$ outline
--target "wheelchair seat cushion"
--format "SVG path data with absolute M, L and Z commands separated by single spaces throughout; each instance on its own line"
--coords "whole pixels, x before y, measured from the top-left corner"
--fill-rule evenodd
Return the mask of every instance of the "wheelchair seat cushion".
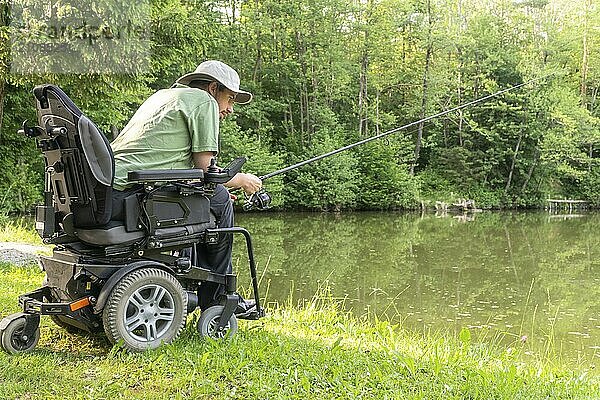
M 127 232 L 123 223 L 123 221 L 111 221 L 106 225 L 101 227 L 90 229 L 77 229 L 77 237 L 85 243 L 101 246 L 115 245 L 120 244 L 126 245 L 131 244 L 145 237 L 145 232 L 141 230 L 139 231 Z
M 129 232 L 126 229 L 123 221 L 112 221 L 103 227 L 92 229 L 77 229 L 77 236 L 80 240 L 86 243 L 98 246 L 124 245 L 130 245 L 146 237 L 145 231 L 141 230 Z M 163 240 L 176 239 L 181 242 L 183 237 L 190 237 L 189 244 L 196 242 L 199 239 L 191 239 L 196 235 L 203 233 L 208 229 L 217 227 L 213 216 L 210 222 L 189 225 L 175 226 L 165 228 L 157 229 L 154 235 L 155 240 Z

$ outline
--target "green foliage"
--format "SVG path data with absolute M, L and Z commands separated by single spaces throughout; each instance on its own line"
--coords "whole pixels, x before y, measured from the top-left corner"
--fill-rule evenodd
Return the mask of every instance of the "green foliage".
M 495 209 L 507 207 L 511 207 L 513 205 L 507 202 L 506 197 L 504 193 L 501 189 L 490 189 L 486 187 L 476 186 L 469 189 L 465 197 L 469 199 L 474 199 L 478 208 L 489 209 Z
M 25 120 L 35 121 L 36 117 L 29 98 L 21 92 L 9 87 L 5 97 L 8 107 L 5 107 L 5 116 L 0 133 L 0 212 L 30 212 L 33 205 L 40 201 L 43 188 L 43 160 L 33 141 L 18 133 L 21 123 Z
M 397 160 L 398 146 L 393 146 L 389 143 L 381 142 L 372 142 L 357 150 L 358 155 L 359 183 L 358 201 L 360 209 L 376 209 L 380 210 L 395 209 L 412 209 L 417 207 L 419 196 L 419 187 L 418 180 L 408 174 L 406 165 L 399 165 Z
M 580 187 L 581 199 L 586 200 L 591 203 L 592 206 L 596 207 L 600 207 L 600 168 L 596 167 L 597 168 L 592 169 L 584 178 L 581 183 Z
M 338 211 L 344 208 L 351 208 L 355 205 L 357 192 L 359 187 L 357 168 L 357 162 L 351 153 L 346 152 L 327 159 L 322 160 L 288 174 L 284 188 L 285 204 L 291 207 L 296 208 L 315 210 L 329 210 Z M 319 130 L 315 135 L 315 139 L 312 146 L 302 156 L 298 161 L 305 158 L 309 158 L 314 154 L 323 154 L 341 146 L 334 141 L 326 130 Z
M 236 108 L 237 119 L 224 127 L 224 158 L 242 154 L 249 157 L 248 169 L 264 173 L 441 111 L 550 73 L 550 77 L 477 105 L 428 122 L 421 131 L 399 132 L 381 145 L 366 146 L 269 182 L 279 207 L 315 209 L 369 209 L 412 208 L 422 200 L 433 201 L 459 194 L 491 207 L 537 207 L 546 196 L 580 197 L 596 203 L 600 193 L 595 184 L 600 152 L 600 104 L 597 100 L 600 80 L 600 59 L 594 50 L 600 43 L 600 33 L 593 28 L 600 22 L 600 12 L 588 1 L 572 3 L 566 0 L 490 1 L 484 4 L 478 0 L 442 1 L 390 0 L 347 3 L 341 0 L 233 2 L 222 0 L 151 0 L 133 16 L 132 24 L 142 21 L 145 35 L 140 40 L 141 58 L 114 63 L 118 68 L 137 64 L 140 68 L 112 74 L 98 73 L 101 65 L 79 73 L 9 74 L 15 61 L 10 52 L 10 4 L 2 1 L 0 11 L 0 138 L 0 209 L 27 211 L 39 199 L 41 163 L 32 144 L 15 133 L 24 119 L 34 120 L 31 97 L 31 87 L 44 82 L 59 84 L 111 139 L 120 131 L 142 101 L 157 89 L 167 87 L 206 58 L 218 58 L 239 69 L 243 86 L 256 94 L 254 103 Z M 82 53 L 81 65 L 96 60 L 103 43 Z M 67 8 L 66 1 L 54 2 L 53 9 L 65 17 L 80 11 Z M 32 14 L 23 18 L 33 29 L 46 26 Z M 81 50 L 75 37 L 62 39 L 65 46 Z M 93 10 L 120 6 L 107 1 L 99 3 Z M 110 24 L 121 20 L 116 15 L 103 22 Z M 48 62 L 70 64 L 61 58 Z

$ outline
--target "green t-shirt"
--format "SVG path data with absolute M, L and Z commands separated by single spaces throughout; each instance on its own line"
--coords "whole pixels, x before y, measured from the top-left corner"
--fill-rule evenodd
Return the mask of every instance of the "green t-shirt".
M 115 177 L 113 187 L 118 190 L 122 190 L 131 185 L 127 179 L 128 171 L 156 169 L 184 169 L 193 168 L 192 152 L 218 152 L 219 118 L 218 105 L 215 99 L 203 90 L 178 84 L 171 88 L 158 91 L 144 102 L 120 134 L 111 144 L 115 160 Z

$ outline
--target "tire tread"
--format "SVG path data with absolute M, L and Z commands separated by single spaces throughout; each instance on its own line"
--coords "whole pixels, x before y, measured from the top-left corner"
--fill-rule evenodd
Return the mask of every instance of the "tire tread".
M 103 322 L 105 333 L 112 344 L 117 343 L 122 339 L 117 326 L 117 310 L 120 305 L 126 290 L 140 280 L 152 278 L 164 278 L 170 281 L 179 289 L 178 292 L 181 297 L 183 308 L 183 318 L 175 334 L 171 337 L 165 340 L 161 340 L 161 344 L 167 344 L 178 338 L 183 330 L 186 322 L 187 312 L 187 298 L 181 285 L 171 274 L 163 270 L 156 268 L 142 268 L 131 272 L 121 279 L 114 287 L 108 299 L 103 311 Z M 131 347 L 125 344 L 126 349 L 136 351 L 140 351 L 141 349 Z

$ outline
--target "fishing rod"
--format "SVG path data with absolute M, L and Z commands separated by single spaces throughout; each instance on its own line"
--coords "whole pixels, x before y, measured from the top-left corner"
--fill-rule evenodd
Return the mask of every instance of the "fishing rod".
M 385 132 L 328 152 L 272 172 L 259 177 L 263 181 L 306 165 L 334 155 L 339 153 L 398 132 L 400 131 L 445 115 L 485 101 L 505 93 L 519 88 L 531 83 L 544 79 L 553 74 L 549 74 L 544 76 L 532 79 L 527 81 L 496 92 L 471 101 L 455 107 L 426 117 L 402 126 L 389 130 Z M 268 208 L 271 202 L 271 197 L 263 188 L 252 195 L 244 204 L 244 210 L 259 209 L 264 209 Z

